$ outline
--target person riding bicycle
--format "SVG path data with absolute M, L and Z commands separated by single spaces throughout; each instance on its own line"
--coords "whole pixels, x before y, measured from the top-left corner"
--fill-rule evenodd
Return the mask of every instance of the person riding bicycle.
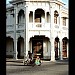
M 28 50 L 27 59 L 25 60 L 29 61 L 29 64 L 32 60 L 32 53 L 29 51 Z

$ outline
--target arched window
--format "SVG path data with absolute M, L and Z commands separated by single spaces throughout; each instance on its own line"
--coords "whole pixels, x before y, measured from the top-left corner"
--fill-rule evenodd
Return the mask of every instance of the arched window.
M 24 12 L 23 10 L 20 10 L 18 16 L 18 22 L 19 24 L 23 24 L 24 22 L 24 15 L 25 17 Z
M 50 21 L 50 15 L 48 11 L 47 13 L 47 23 L 51 22 Z
M 57 24 L 57 20 L 58 16 L 59 15 L 57 11 L 55 9 L 54 14 L 54 23 Z
M 33 22 L 33 13 L 34 12 L 30 11 L 29 16 L 29 22 Z
M 43 9 L 36 9 L 35 12 L 35 22 L 39 22 L 38 23 L 44 22 L 45 18 L 45 13 Z
M 66 17 L 63 17 L 63 26 L 66 26 Z

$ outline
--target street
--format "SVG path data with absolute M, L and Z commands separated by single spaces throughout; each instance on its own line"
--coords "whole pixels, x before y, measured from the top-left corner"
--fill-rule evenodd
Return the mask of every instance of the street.
M 6 75 L 68 75 L 68 62 L 53 62 L 47 61 L 49 62 L 42 62 L 41 66 L 33 66 L 35 67 L 29 66 L 24 66 L 23 63 L 11 62 L 7 62 L 6 65 Z

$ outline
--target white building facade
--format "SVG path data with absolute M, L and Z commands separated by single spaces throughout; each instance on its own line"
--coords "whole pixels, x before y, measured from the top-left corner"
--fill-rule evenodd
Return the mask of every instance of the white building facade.
M 49 59 L 50 61 L 54 61 L 58 59 L 59 60 L 63 60 L 64 58 L 68 58 L 69 54 L 69 48 L 68 50 L 69 44 L 69 37 L 68 32 L 69 32 L 68 15 L 68 9 L 64 7 L 64 2 L 63 4 L 61 0 L 14 0 L 10 1 L 10 6 L 7 6 L 6 11 L 6 55 L 7 57 L 11 57 L 15 59 L 19 59 L 23 58 L 27 55 L 28 51 L 32 51 L 30 52 L 34 53 L 34 51 L 38 51 L 41 50 L 41 58 L 44 59 Z

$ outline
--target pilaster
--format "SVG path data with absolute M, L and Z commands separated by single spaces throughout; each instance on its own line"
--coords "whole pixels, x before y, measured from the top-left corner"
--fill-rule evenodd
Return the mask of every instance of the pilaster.
M 68 47 L 69 47 L 68 43 L 69 44 L 67 41 L 67 58 L 68 58 L 69 48 Z
M 60 60 L 63 60 L 63 55 L 62 51 L 63 49 L 63 45 L 62 38 L 60 38 Z
M 47 12 L 45 10 L 45 23 L 47 23 Z
M 52 36 L 51 41 L 51 61 L 53 61 L 54 63 L 55 59 L 55 55 L 54 44 L 54 38 Z
M 29 50 L 29 46 L 28 39 L 28 25 L 29 21 L 28 18 L 29 20 L 28 16 L 29 18 L 28 6 L 26 6 L 26 18 L 25 16 L 26 20 L 26 36 L 25 40 L 26 44 L 26 57 Z
M 62 20 L 61 13 L 62 15 L 61 11 L 61 7 L 60 5 L 59 14 L 59 21 L 60 29 L 62 29 Z
M 33 10 L 33 24 L 34 26 L 34 21 L 35 17 L 34 19 L 35 15 Z
M 51 29 L 54 29 L 54 11 L 52 7 L 51 8 Z
M 16 12 L 17 14 L 17 8 L 15 6 L 14 11 L 14 58 L 17 59 L 17 53 L 18 55 L 17 50 L 17 44 L 16 31 L 16 27 L 17 21 L 17 17 Z
M 17 54 L 18 56 L 17 47 L 17 42 L 18 40 L 14 38 L 14 59 L 18 60 L 17 59 Z
M 54 39 L 55 41 L 54 36 L 54 11 L 51 6 L 51 61 L 55 61 L 55 56 L 54 43 Z

